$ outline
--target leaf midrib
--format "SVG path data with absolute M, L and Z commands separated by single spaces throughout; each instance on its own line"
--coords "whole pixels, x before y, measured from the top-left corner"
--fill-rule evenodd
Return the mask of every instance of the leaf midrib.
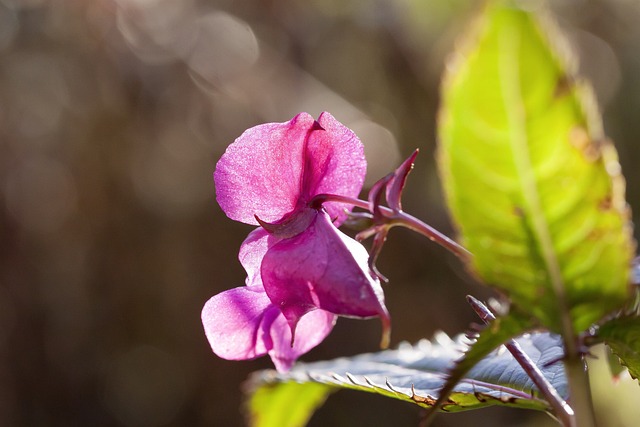
M 528 139 L 524 103 L 521 91 L 519 55 L 520 31 L 508 20 L 499 34 L 499 55 L 500 89 L 504 102 L 509 134 L 509 140 L 523 197 L 524 205 L 522 209 L 525 215 L 530 218 L 536 246 L 542 256 L 559 311 L 562 333 L 565 338 L 565 346 L 573 345 L 573 327 L 570 315 L 564 282 L 552 241 L 550 230 L 545 217 L 540 200 L 537 183 L 528 148 Z M 567 346 L 567 352 L 572 350 Z

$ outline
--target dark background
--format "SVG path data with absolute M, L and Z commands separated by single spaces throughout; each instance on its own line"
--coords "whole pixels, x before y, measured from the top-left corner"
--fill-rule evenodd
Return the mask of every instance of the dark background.
M 301 110 L 316 115 L 325 109 L 356 132 L 367 146 L 369 184 L 390 171 L 418 146 L 421 150 L 404 199 L 404 208 L 447 234 L 454 235 L 445 209 L 434 162 L 438 86 L 445 59 L 478 5 L 475 0 L 219 0 L 51 0 L 0 0 L 0 426 L 238 426 L 243 424 L 241 384 L 251 371 L 271 367 L 268 358 L 243 362 L 220 361 L 209 349 L 199 318 L 202 305 L 212 295 L 243 283 L 244 273 L 236 258 L 238 248 L 251 227 L 228 220 L 215 203 L 212 173 L 222 150 L 247 128 L 263 122 L 288 120 Z M 580 53 L 582 73 L 592 79 L 604 113 L 606 131 L 616 141 L 628 185 L 628 200 L 637 206 L 640 195 L 637 141 L 640 129 L 640 3 L 634 0 L 566 0 L 553 2 L 558 20 Z M 476 319 L 463 299 L 468 292 L 484 299 L 492 294 L 469 279 L 455 258 L 422 237 L 394 229 L 378 265 L 391 281 L 386 287 L 387 304 L 394 321 L 393 344 L 430 336 L 436 329 L 457 335 Z M 311 421 L 311 426 L 415 426 L 421 410 L 415 406 L 368 394 L 344 391 L 332 397 Z M 341 319 L 328 339 L 302 359 L 309 361 L 378 350 L 379 322 Z M 500 408 L 439 417 L 436 425 L 545 425 L 549 419 L 543 415 Z M 638 414 L 637 397 L 627 404 L 611 390 L 596 395 L 603 426 L 628 426 L 620 413 Z

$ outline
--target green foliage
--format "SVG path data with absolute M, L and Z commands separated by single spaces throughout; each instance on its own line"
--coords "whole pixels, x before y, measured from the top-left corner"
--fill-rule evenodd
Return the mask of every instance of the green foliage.
M 439 119 L 440 165 L 448 202 L 461 236 L 461 243 L 475 255 L 469 264 L 470 270 L 486 283 L 506 291 L 518 307 L 539 319 L 541 324 L 557 332 L 580 332 L 623 304 L 629 297 L 629 265 L 634 248 L 628 223 L 629 213 L 624 197 L 624 181 L 620 173 L 615 150 L 602 133 L 600 119 L 587 88 L 577 81 L 561 37 L 547 19 L 517 8 L 509 1 L 493 1 L 488 7 L 449 64 L 442 91 L 443 103 Z
M 292 382 L 280 383 L 269 383 L 263 380 L 264 384 L 259 386 L 251 385 L 251 396 L 248 403 L 250 425 L 262 427 L 301 427 L 305 425 L 315 410 L 322 405 L 334 388 L 323 384 L 310 382 L 304 383 Z M 262 374 L 267 378 L 269 374 Z
M 462 354 L 470 349 L 467 338 L 460 336 L 453 340 L 441 332 L 431 341 L 424 340 L 415 345 L 404 344 L 397 349 L 322 362 L 297 365 L 289 374 L 278 374 L 273 371 L 264 371 L 256 374 L 251 378 L 249 404 L 253 427 L 291 427 L 303 425 L 313 411 L 332 390 L 351 389 L 375 393 L 427 407 L 433 406 L 448 378 L 448 374 Z M 509 326 L 499 329 L 487 328 L 479 346 L 473 348 L 466 358 L 464 378 L 451 387 L 451 392 L 442 409 L 451 412 L 497 405 L 542 410 L 548 410 L 548 403 L 540 397 L 531 380 L 509 353 L 505 351 L 491 351 L 499 345 L 498 341 L 507 339 L 523 329 L 522 324 L 510 321 Z M 558 360 L 562 354 L 562 346 L 559 337 L 544 333 L 522 337 L 517 341 L 531 357 L 544 363 Z M 565 398 L 567 388 L 562 363 L 554 363 L 540 368 Z M 471 361 L 476 365 L 471 370 Z
M 532 327 L 530 322 L 519 317 L 513 316 L 506 316 L 494 320 L 484 329 L 480 332 L 474 344 L 465 352 L 464 356 L 455 362 L 454 366 L 450 371 L 447 379 L 443 386 L 439 391 L 439 397 L 434 407 L 438 408 L 448 399 L 449 395 L 459 382 L 475 367 L 479 365 L 482 360 L 506 342 L 525 332 Z M 502 372 L 498 366 L 493 366 L 494 369 L 502 374 Z M 559 345 L 560 355 L 564 353 Z
M 640 379 L 640 317 L 635 316 L 624 316 L 612 319 L 600 326 L 596 334 L 595 338 L 599 341 L 605 342 L 619 359 L 621 364 L 627 367 L 631 376 L 636 379 Z

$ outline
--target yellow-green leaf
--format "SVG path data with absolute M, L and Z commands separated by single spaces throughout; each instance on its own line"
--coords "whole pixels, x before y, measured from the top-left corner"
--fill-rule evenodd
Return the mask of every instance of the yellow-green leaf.
M 259 427 L 304 427 L 315 410 L 323 404 L 326 399 L 335 389 L 325 384 L 310 382 L 305 383 L 297 382 L 287 382 L 285 383 L 271 383 L 259 385 L 250 385 L 251 391 L 250 398 L 248 402 L 249 410 L 249 425 Z
M 599 114 L 587 87 L 577 80 L 561 38 L 546 16 L 514 7 L 515 1 L 491 1 L 449 63 L 442 90 L 443 99 L 439 119 L 439 158 L 447 199 L 462 242 L 474 255 L 468 266 L 481 280 L 508 293 L 516 304 L 555 332 L 582 331 L 629 299 L 629 265 L 634 249 L 629 224 L 629 213 L 624 196 L 624 182 L 614 147 L 603 135 Z

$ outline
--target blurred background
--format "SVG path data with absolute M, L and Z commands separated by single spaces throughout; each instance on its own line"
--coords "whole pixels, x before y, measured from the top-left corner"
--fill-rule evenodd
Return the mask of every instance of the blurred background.
M 238 248 L 251 227 L 228 220 L 215 203 L 212 175 L 216 161 L 228 145 L 247 128 L 263 122 L 286 121 L 302 110 L 316 115 L 326 109 L 361 136 L 369 159 L 368 185 L 387 173 L 418 146 L 421 150 L 404 199 L 404 208 L 447 234 L 454 234 L 446 213 L 434 162 L 438 86 L 446 56 L 479 4 L 474 0 L 0 0 L 0 426 L 243 426 L 241 385 L 251 371 L 271 367 L 268 358 L 244 362 L 218 360 L 209 348 L 199 319 L 203 303 L 217 292 L 243 284 L 245 275 L 237 260 Z M 605 117 L 605 129 L 617 144 L 628 185 L 628 200 L 640 213 L 640 153 L 636 147 L 640 128 L 640 3 L 636 0 L 555 0 L 554 11 L 580 55 L 582 73 L 592 80 Z M 387 304 L 394 320 L 393 345 L 431 335 L 436 330 L 459 334 L 475 319 L 463 296 L 469 293 L 485 299 L 492 294 L 464 274 L 457 259 L 424 238 L 395 228 L 378 264 L 391 281 L 386 288 Z M 414 426 L 421 415 L 418 407 L 369 394 L 343 391 L 331 397 L 312 419 L 311 426 Z M 302 359 L 309 361 L 378 350 L 380 322 L 341 319 L 329 339 Z M 604 426 L 631 426 L 640 417 L 638 399 L 628 397 L 637 384 L 623 380 L 611 387 L 605 370 L 595 393 Z M 549 425 L 545 415 L 499 408 L 438 417 L 436 425 Z

